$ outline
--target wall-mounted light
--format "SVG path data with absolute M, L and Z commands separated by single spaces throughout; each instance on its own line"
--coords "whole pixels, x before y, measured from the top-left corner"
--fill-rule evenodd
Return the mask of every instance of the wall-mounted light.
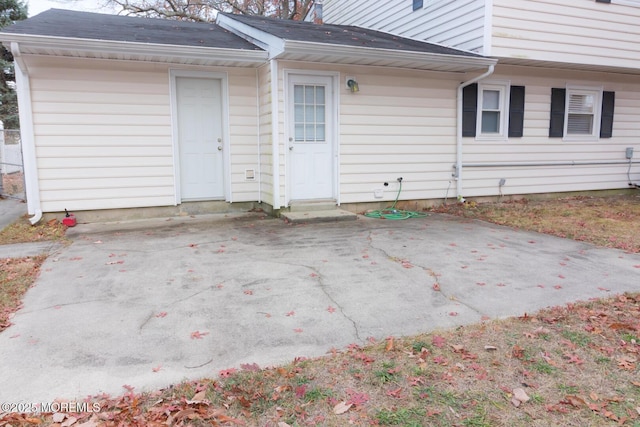
M 359 91 L 359 87 L 357 82 L 354 77 L 350 76 L 346 76 L 346 86 L 349 91 L 350 89 L 350 92 L 354 93 Z

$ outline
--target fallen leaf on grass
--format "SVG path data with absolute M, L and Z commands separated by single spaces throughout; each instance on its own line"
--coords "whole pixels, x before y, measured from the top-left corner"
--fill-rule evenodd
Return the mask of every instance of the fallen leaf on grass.
M 512 390 L 513 396 L 512 402 L 514 406 L 519 407 L 521 403 L 525 403 L 530 400 L 530 398 L 525 391 L 521 388 L 516 388 Z
M 394 344 L 394 339 L 393 337 L 389 337 L 386 339 L 387 343 L 385 349 L 388 352 L 393 350 Z
M 234 374 L 236 371 L 236 369 L 234 368 L 229 368 L 231 369 L 227 369 L 219 371 L 219 376 L 223 378 L 227 378 Z
M 352 406 L 354 405 L 349 403 L 343 402 L 341 402 L 334 406 L 333 410 L 334 414 L 338 415 L 346 413 Z

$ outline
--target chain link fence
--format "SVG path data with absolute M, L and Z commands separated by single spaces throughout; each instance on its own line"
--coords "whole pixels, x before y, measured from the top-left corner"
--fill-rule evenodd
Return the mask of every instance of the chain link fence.
M 22 149 L 20 134 L 20 130 L 0 130 L 0 196 L 25 200 L 24 170 L 23 166 Z

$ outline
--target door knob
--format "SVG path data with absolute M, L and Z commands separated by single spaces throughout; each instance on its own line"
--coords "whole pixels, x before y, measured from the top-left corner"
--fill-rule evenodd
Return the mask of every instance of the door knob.
M 292 146 L 294 145 L 290 145 L 289 148 L 290 151 L 292 151 L 294 147 Z
M 218 151 L 222 151 L 222 149 L 223 149 L 221 145 L 220 145 L 217 147 Z

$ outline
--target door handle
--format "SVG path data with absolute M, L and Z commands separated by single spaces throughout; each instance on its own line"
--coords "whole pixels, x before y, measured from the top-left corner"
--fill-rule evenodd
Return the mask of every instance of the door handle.
M 218 151 L 222 151 L 223 147 L 220 145 L 217 147 Z
M 290 145 L 289 148 L 290 151 L 292 151 L 294 147 L 292 146 L 294 145 Z

